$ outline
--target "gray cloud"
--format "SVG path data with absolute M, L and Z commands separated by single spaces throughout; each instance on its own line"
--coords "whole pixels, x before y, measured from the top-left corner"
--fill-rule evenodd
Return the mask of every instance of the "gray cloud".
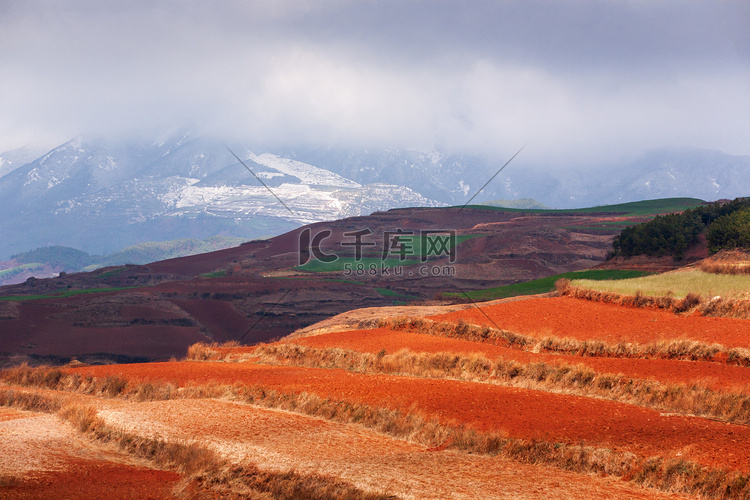
M 440 148 L 502 156 L 531 141 L 524 155 L 528 162 L 560 165 L 605 163 L 655 147 L 688 145 L 747 155 L 750 121 L 750 37 L 746 34 L 750 10 L 743 2 L 464 1 L 289 1 L 196 2 L 7 1 L 0 4 L 0 151 L 28 142 L 63 140 L 81 132 L 152 135 L 189 124 L 199 131 L 253 143 Z

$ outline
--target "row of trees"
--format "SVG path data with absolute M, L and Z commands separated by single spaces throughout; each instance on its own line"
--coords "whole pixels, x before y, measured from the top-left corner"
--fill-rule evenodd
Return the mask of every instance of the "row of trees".
M 689 245 L 695 242 L 700 234 L 708 228 L 706 236 L 711 253 L 727 248 L 750 248 L 750 198 L 738 198 L 730 202 L 722 203 L 717 202 L 703 205 L 680 213 L 657 216 L 649 222 L 626 228 L 614 239 L 613 246 L 615 255 L 629 256 L 640 255 L 661 256 L 670 255 L 677 259 L 682 259 Z

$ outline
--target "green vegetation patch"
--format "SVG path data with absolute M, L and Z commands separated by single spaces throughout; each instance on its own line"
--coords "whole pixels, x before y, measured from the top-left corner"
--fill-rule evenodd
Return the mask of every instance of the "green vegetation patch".
M 653 216 L 660 214 L 683 211 L 687 209 L 694 208 L 704 203 L 704 201 L 696 198 L 665 198 L 592 207 L 573 209 L 519 209 L 482 205 L 469 205 L 468 208 L 502 211 L 531 213 L 548 214 L 604 213 L 615 213 L 626 216 Z
M 126 270 L 128 266 L 123 266 L 117 268 L 106 271 L 92 278 L 97 280 L 101 279 L 105 279 L 119 274 Z
M 619 231 L 637 224 L 637 223 L 630 221 L 604 221 L 606 222 L 592 223 L 587 225 L 569 226 L 562 226 L 563 229 L 578 230 Z
M 0 300 L 7 301 L 22 301 L 46 299 L 64 298 L 76 295 L 109 292 L 138 288 L 142 287 L 111 287 L 109 288 L 102 288 L 78 290 L 67 290 L 59 292 L 55 292 L 50 294 L 28 295 L 4 296 L 0 298 Z
M 420 236 L 416 235 L 402 236 L 398 236 L 398 241 L 409 248 L 408 257 L 417 257 L 421 258 L 425 254 L 427 257 L 440 255 L 442 251 L 450 251 L 462 243 L 473 238 L 486 236 L 477 234 L 461 235 L 456 235 L 452 243 L 449 236 L 438 234 L 434 235 L 428 234 L 423 234 Z M 448 238 L 443 242 L 438 242 L 435 238 Z M 393 249 L 390 255 L 398 254 L 398 249 Z
M 364 282 L 349 279 L 327 278 L 312 276 L 270 276 L 263 279 L 283 280 L 300 281 L 318 281 L 339 283 L 343 283 L 359 285 L 364 285 Z
M 387 267 L 406 266 L 418 264 L 421 261 L 414 259 L 408 259 L 402 260 L 390 258 L 384 260 L 376 257 L 363 257 L 358 261 L 353 257 L 339 257 L 336 261 L 330 262 L 323 262 L 315 259 L 295 268 L 296 269 L 309 272 L 346 272 L 355 271 L 359 269 L 367 270 L 374 266 L 379 269 L 383 266 Z
M 670 272 L 642 277 L 612 281 L 596 281 L 589 279 L 576 279 L 572 278 L 571 285 L 579 288 L 604 292 L 612 292 L 623 295 L 634 296 L 637 291 L 647 296 L 671 296 L 675 298 L 683 298 L 690 292 L 697 294 L 705 298 L 711 298 L 717 296 L 724 298 L 750 298 L 750 275 L 735 275 L 707 273 L 698 269 L 689 269 Z
M 377 287 L 373 289 L 378 292 L 382 296 L 396 299 L 400 299 L 402 301 L 418 300 L 419 297 L 411 295 L 406 294 L 402 294 L 387 288 Z
M 471 299 L 477 301 L 485 301 L 517 296 L 545 293 L 552 291 L 557 280 L 564 278 L 574 280 L 578 279 L 597 280 L 620 280 L 646 276 L 647 272 L 631 270 L 585 270 L 560 274 L 526 282 L 514 284 L 482 290 L 467 292 L 465 296 L 463 293 L 445 293 L 444 296 L 455 297 L 463 297 L 467 296 Z
M 198 276 L 205 278 L 216 278 L 223 277 L 227 276 L 227 271 L 225 270 L 218 270 L 220 271 L 215 271 L 201 274 Z
M 736 211 L 718 218 L 711 225 L 706 236 L 710 252 L 714 253 L 724 249 L 733 249 L 737 248 L 741 249 L 750 250 L 750 206 Z
M 380 269 L 384 267 L 392 268 L 400 266 L 407 266 L 419 264 L 423 256 L 430 257 L 444 255 L 462 243 L 473 238 L 486 236 L 481 234 L 456 235 L 453 240 L 447 239 L 438 242 L 435 238 L 450 238 L 444 234 L 413 235 L 397 236 L 398 241 L 405 245 L 405 257 L 403 261 L 398 255 L 398 249 L 392 249 L 386 258 L 382 259 L 382 251 L 366 253 L 359 261 L 352 256 L 339 256 L 337 260 L 328 263 L 313 259 L 295 269 L 308 272 L 355 272 L 359 271 L 366 272 L 372 269 Z

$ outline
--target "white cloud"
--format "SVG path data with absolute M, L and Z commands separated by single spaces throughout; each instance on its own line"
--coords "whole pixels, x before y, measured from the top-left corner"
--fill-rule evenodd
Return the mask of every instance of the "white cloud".
M 736 4 L 664 2 L 557 2 L 345 1 L 311 2 L 300 1 L 252 2 L 3 2 L 0 18 L 0 151 L 28 142 L 63 140 L 82 132 L 148 135 L 187 124 L 232 140 L 286 144 L 306 143 L 366 146 L 439 147 L 504 156 L 529 141 L 525 161 L 557 165 L 598 164 L 655 147 L 689 145 L 747 155 L 750 109 L 750 40 L 745 33 L 750 10 Z

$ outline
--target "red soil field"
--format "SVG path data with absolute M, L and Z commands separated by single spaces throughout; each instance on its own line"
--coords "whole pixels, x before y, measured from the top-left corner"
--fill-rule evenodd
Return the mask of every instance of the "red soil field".
M 171 491 L 181 479 L 178 474 L 149 468 L 134 462 L 127 456 L 97 445 L 79 435 L 77 431 L 55 415 L 16 410 L 11 408 L 0 408 L 0 499 L 22 498 L 37 499 L 159 499 L 174 498 Z M 47 397 L 60 395 L 50 391 L 20 389 L 24 393 L 41 393 Z M 69 393 L 70 400 L 79 400 L 88 397 Z M 106 399 L 118 405 L 123 402 Z
M 436 380 L 380 375 L 367 375 L 334 370 L 224 363 L 176 362 L 68 368 L 72 372 L 97 376 L 120 375 L 133 380 L 150 380 L 173 381 L 180 384 L 216 382 L 230 384 L 238 382 L 249 385 L 260 385 L 284 392 L 310 392 L 322 397 L 361 402 L 372 406 L 418 412 L 437 417 L 442 421 L 466 424 L 484 431 L 502 431 L 513 437 L 603 446 L 633 452 L 643 456 L 659 455 L 686 458 L 707 465 L 750 471 L 750 427 L 722 423 L 702 418 L 667 415 L 641 407 L 597 399 L 485 384 L 446 380 Z
M 468 323 L 492 327 L 496 325 L 502 329 L 539 338 L 550 336 L 583 340 L 600 340 L 612 343 L 623 342 L 648 343 L 664 340 L 686 339 L 719 344 L 729 347 L 750 347 L 750 321 L 740 319 L 705 317 L 695 315 L 681 316 L 663 310 L 647 308 L 633 308 L 566 297 L 550 297 L 488 305 L 480 305 L 481 311 L 474 308 L 429 317 L 433 320 L 455 322 L 462 319 Z
M 416 353 L 436 353 L 440 352 L 482 354 L 490 360 L 495 360 L 499 357 L 523 363 L 541 362 L 551 364 L 584 365 L 599 373 L 621 374 L 631 378 L 649 379 L 671 383 L 693 384 L 698 383 L 716 390 L 728 390 L 750 394 L 750 369 L 716 362 L 691 361 L 656 359 L 631 359 L 586 357 L 548 353 L 533 353 L 489 344 L 389 329 L 347 331 L 293 339 L 281 342 L 319 348 L 339 348 L 368 353 L 377 353 L 383 349 L 388 353 L 393 353 L 401 349 L 408 349 Z M 227 349 L 225 354 L 234 351 Z
M 124 326 L 80 326 L 69 320 L 56 317 L 65 305 L 82 299 L 83 295 L 62 299 L 21 302 L 19 306 L 21 314 L 17 319 L 3 320 L 2 325 L 2 338 L 0 338 L 0 351 L 12 352 L 20 345 L 25 346 L 29 353 L 44 355 L 78 355 L 84 353 L 101 353 L 114 352 L 131 356 L 148 356 L 159 352 L 163 360 L 184 353 L 186 345 L 207 340 L 197 327 L 188 327 L 165 325 L 140 325 L 136 328 Z M 127 313 L 132 315 L 136 310 L 130 308 Z M 154 319 L 159 316 L 152 313 Z
M 234 462 L 247 462 L 261 465 L 264 470 L 281 471 L 292 469 L 301 474 L 316 473 L 335 476 L 366 490 L 394 494 L 400 498 L 472 500 L 478 498 L 573 498 L 578 499 L 601 498 L 649 498 L 674 497 L 623 483 L 613 478 L 604 478 L 552 469 L 544 466 L 523 464 L 498 457 L 449 452 L 436 453 L 424 447 L 389 437 L 374 431 L 288 412 L 225 401 L 209 400 L 169 400 L 128 405 L 100 413 L 108 424 L 140 435 L 157 433 L 163 438 L 171 440 L 190 440 L 200 436 L 210 441 L 211 447 Z
M 38 472 L 31 473 L 19 479 L 10 481 L 0 489 L 0 499 L 15 499 L 19 498 L 41 500 L 110 500 L 114 499 L 133 500 L 156 500 L 177 498 L 170 492 L 181 478 L 177 473 L 132 466 L 99 460 L 69 457 L 64 461 L 62 470 Z
M 5 407 L 0 407 L 0 422 L 18 419 L 27 417 L 29 413 Z

